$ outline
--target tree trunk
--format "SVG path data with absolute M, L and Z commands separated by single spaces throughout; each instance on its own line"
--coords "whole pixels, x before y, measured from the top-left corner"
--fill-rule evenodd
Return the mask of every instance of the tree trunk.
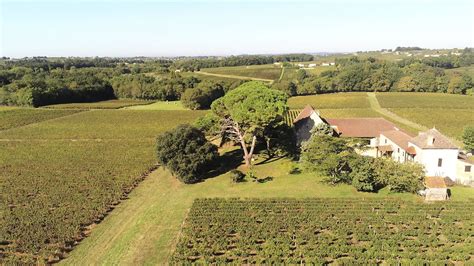
M 248 151 L 245 141 L 243 140 L 243 136 L 240 140 L 241 144 L 244 154 L 243 158 L 245 163 L 245 166 L 248 168 L 252 167 L 251 166 L 252 158 L 254 150 L 256 143 L 256 136 L 253 136 L 252 139 L 251 148 L 250 146 L 250 151 Z

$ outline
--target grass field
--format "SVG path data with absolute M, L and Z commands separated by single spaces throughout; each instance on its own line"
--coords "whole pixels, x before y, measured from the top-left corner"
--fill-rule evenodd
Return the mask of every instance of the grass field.
M 187 110 L 182 104 L 180 101 L 165 101 L 167 102 L 162 101 L 158 101 L 150 104 L 125 107 L 122 109 L 133 110 Z
M 154 138 L 160 133 L 171 128 L 180 123 L 191 122 L 204 113 L 191 111 L 139 111 L 117 110 L 94 110 L 1 131 L 0 137 L 0 191 L 2 202 L 0 225 L 1 247 L 6 257 L 4 262 L 44 263 L 43 259 L 57 260 L 64 251 L 70 250 L 75 241 L 80 241 L 84 236 L 80 230 L 88 230 L 88 226 L 101 220 L 108 211 L 112 210 L 119 200 L 139 182 L 144 174 L 155 165 L 154 146 Z M 32 112 L 56 112 L 56 110 L 32 109 Z
M 78 110 L 57 110 L 35 109 L 31 108 L 27 109 L 19 108 L 13 108 L 11 109 L 6 109 L 4 110 L 0 109 L 0 130 L 3 130 L 26 125 L 43 121 L 56 118 L 73 114 L 79 112 Z
M 152 103 L 152 101 L 139 100 L 127 99 L 118 99 L 114 100 L 110 100 L 97 102 L 79 103 L 73 103 L 59 104 L 44 106 L 45 108 L 62 109 L 117 109 L 129 106 L 143 105 Z
M 272 80 L 276 80 L 280 77 L 281 67 L 272 65 L 257 65 L 253 66 L 244 66 L 230 67 L 208 68 L 202 69 L 201 71 L 210 73 L 228 75 L 257 78 Z
M 316 75 L 316 76 L 320 74 L 325 71 L 337 70 L 335 66 L 317 66 L 313 68 L 309 68 L 305 69 L 306 72 L 311 75 Z
M 445 70 L 448 75 L 450 75 L 455 72 L 462 73 L 464 73 L 468 75 L 473 79 L 474 79 L 474 65 L 471 65 L 471 66 L 455 68 L 453 69 L 447 69 Z
M 288 102 L 290 109 L 300 109 L 304 108 L 309 103 L 313 108 L 317 109 L 321 109 L 360 108 L 371 108 L 366 93 L 335 93 L 333 94 L 323 94 L 317 95 L 301 96 L 291 97 Z
M 392 92 L 388 93 L 377 93 L 376 96 L 382 108 L 445 108 L 449 109 L 453 108 L 460 109 L 469 109 L 474 110 L 474 97 L 462 95 L 447 94 L 437 93 L 399 93 Z
M 281 159 L 263 164 L 257 164 L 254 170 L 257 176 L 261 178 L 272 176 L 274 180 L 265 183 L 249 182 L 235 184 L 231 182 L 228 174 L 224 174 L 195 185 L 185 185 L 179 182 L 166 171 L 161 168 L 153 173 L 146 179 L 130 195 L 130 199 L 121 204 L 100 224 L 95 228 L 91 235 L 75 248 L 67 259 L 61 262 L 65 265 L 84 264 L 162 264 L 168 262 L 174 250 L 182 224 L 195 198 L 213 198 L 217 197 L 232 198 L 272 198 L 279 197 L 302 198 L 314 197 L 321 198 L 374 198 L 387 199 L 392 198 L 419 202 L 419 198 L 411 194 L 390 194 L 385 190 L 375 193 L 364 193 L 358 192 L 350 185 L 331 186 L 320 183 L 321 177 L 311 174 L 301 174 L 293 175 L 287 174 L 290 168 L 291 162 L 286 159 Z M 474 197 L 473 188 L 453 187 L 453 201 L 462 201 Z M 260 157 L 257 163 L 265 159 Z
M 435 127 L 448 136 L 461 140 L 462 133 L 464 127 L 469 125 L 474 126 L 474 109 L 457 109 L 454 107 L 449 109 L 431 108 L 390 108 L 389 110 L 400 116 L 420 124 L 426 127 L 431 128 Z

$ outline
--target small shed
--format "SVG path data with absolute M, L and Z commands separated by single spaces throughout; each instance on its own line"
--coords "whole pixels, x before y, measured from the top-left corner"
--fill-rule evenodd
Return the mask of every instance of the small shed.
M 425 200 L 430 201 L 439 201 L 446 200 L 449 198 L 448 194 L 448 190 L 447 186 L 443 177 L 426 177 L 425 180 L 424 184 L 426 189 L 425 190 Z

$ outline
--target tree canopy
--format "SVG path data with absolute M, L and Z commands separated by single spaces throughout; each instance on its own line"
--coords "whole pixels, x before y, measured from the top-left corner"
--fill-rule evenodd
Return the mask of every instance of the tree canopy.
M 283 92 L 269 88 L 264 84 L 260 82 L 252 81 L 243 84 L 237 88 L 229 92 L 223 97 L 218 99 L 212 103 L 211 107 L 214 113 L 221 118 L 221 122 L 223 125 L 223 133 L 228 135 L 241 144 L 243 149 L 245 162 L 247 166 L 251 166 L 251 160 L 257 137 L 263 135 L 266 128 L 276 125 L 283 122 L 283 117 L 288 108 L 287 103 L 288 96 Z M 247 148 L 250 141 L 250 152 Z

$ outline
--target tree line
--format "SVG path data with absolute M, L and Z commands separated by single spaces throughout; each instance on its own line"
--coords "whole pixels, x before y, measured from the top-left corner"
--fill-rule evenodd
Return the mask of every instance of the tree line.
M 349 58 L 336 58 L 336 70 L 331 70 L 325 71 L 316 76 L 309 76 L 304 69 L 299 69 L 295 76 L 292 80 L 284 79 L 274 84 L 275 88 L 285 91 L 290 95 L 301 95 L 339 92 L 362 91 L 379 91 L 436 92 L 460 94 L 471 94 L 474 86 L 472 78 L 466 73 L 455 71 L 449 74 L 439 65 L 431 63 L 440 60 L 449 60 L 449 58 L 443 59 L 429 59 L 435 61 L 416 60 L 404 60 L 397 62 L 393 62 L 372 58 L 366 58 L 353 57 Z M 444 67 L 449 68 L 455 65 L 459 66 L 461 61 L 463 66 L 474 64 L 474 58 L 472 48 L 464 51 L 463 56 L 456 58 L 457 63 L 451 62 Z
M 293 62 L 310 61 L 314 59 L 313 55 L 305 54 L 287 54 L 285 55 L 250 55 L 232 56 L 220 58 L 213 57 L 207 58 L 194 58 L 188 59 L 178 60 L 173 63 L 173 68 L 178 69 L 182 71 L 198 71 L 203 68 L 224 67 L 232 66 L 255 65 L 271 64 L 277 62 Z

